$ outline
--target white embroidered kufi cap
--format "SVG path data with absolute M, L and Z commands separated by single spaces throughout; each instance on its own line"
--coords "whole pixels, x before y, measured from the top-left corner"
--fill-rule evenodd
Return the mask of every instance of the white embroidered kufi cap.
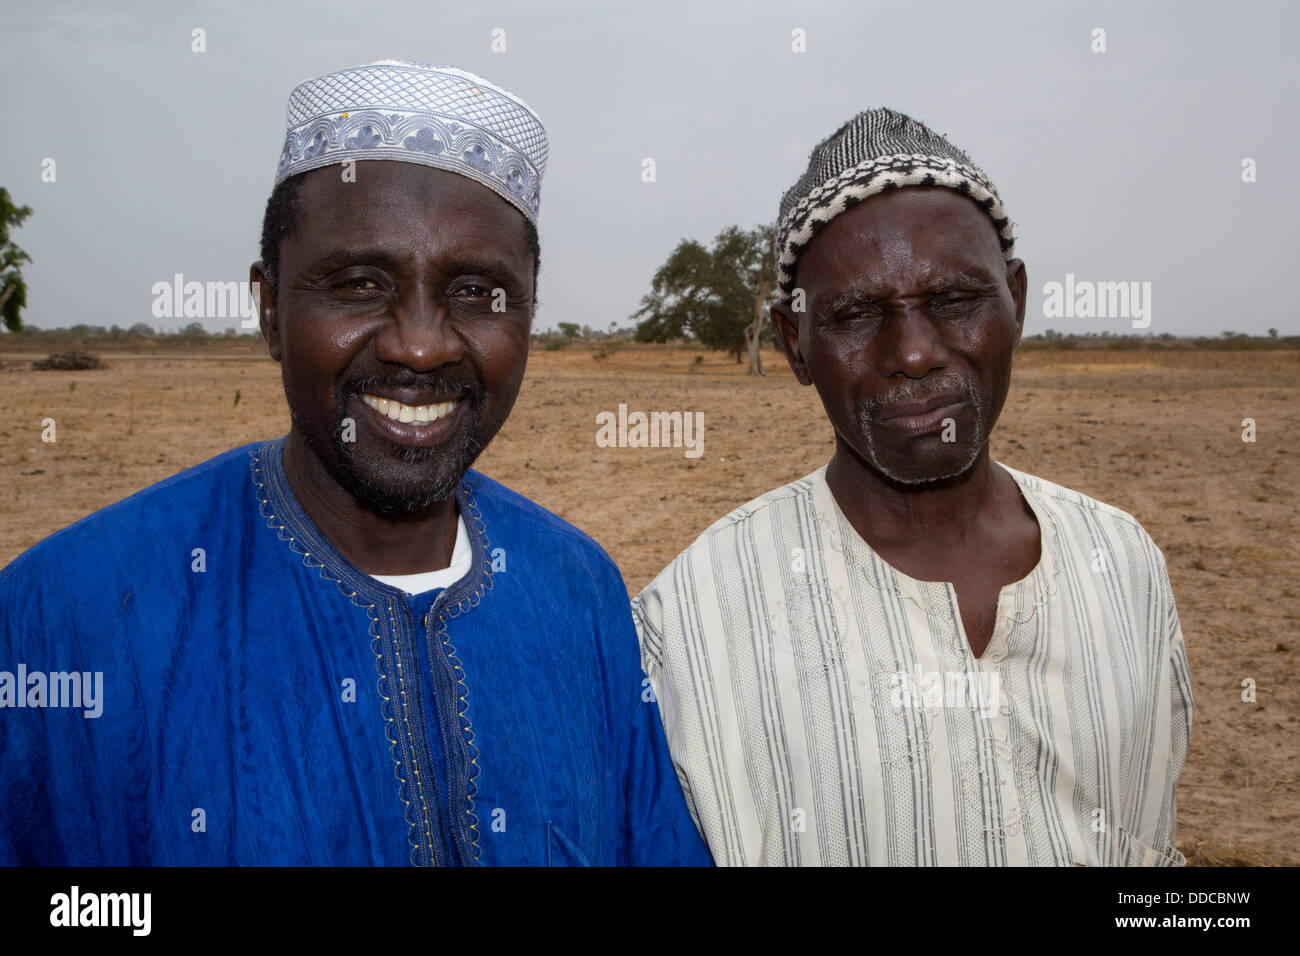
M 306 81 L 292 91 L 287 106 L 287 130 L 275 184 L 303 172 L 351 160 L 392 160 L 410 162 L 453 171 L 485 185 L 514 205 L 535 225 L 548 150 L 546 132 L 535 112 L 518 97 L 465 70 L 397 60 L 384 60 Z

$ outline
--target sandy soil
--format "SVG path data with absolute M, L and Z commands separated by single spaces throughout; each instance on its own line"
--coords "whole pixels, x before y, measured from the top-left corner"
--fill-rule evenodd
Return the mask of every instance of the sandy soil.
M 1300 352 L 1126 352 L 1022 351 L 1007 406 L 992 441 L 995 458 L 1118 506 L 1138 517 L 1167 557 L 1190 658 L 1197 710 L 1191 750 L 1179 793 L 1179 847 L 1195 864 L 1300 864 L 1300 684 L 1297 680 L 1300 513 L 1293 493 L 1300 473 Z M 737 505 L 823 465 L 833 447 L 815 392 L 799 387 L 777 353 L 764 356 L 769 376 L 758 381 L 718 354 L 669 349 L 629 349 L 600 360 L 584 347 L 534 354 L 515 412 L 477 467 L 593 534 L 619 563 L 630 592 L 637 590 L 707 526 Z M 0 493 L 0 563 L 89 512 L 235 445 L 283 433 L 289 424 L 276 367 L 261 354 L 204 352 L 105 356 L 111 367 L 97 372 L 34 372 L 21 356 L 0 354 L 0 464 L 12 490 Z M 601 448 L 596 445 L 596 415 L 622 404 L 641 411 L 702 411 L 706 427 L 703 457 L 691 461 L 678 449 Z M 1241 421 L 1248 416 L 1257 422 L 1258 442 L 1243 444 Z M 57 443 L 41 442 L 41 420 L 57 420 Z M 1245 677 L 1257 684 L 1257 702 L 1240 700 Z

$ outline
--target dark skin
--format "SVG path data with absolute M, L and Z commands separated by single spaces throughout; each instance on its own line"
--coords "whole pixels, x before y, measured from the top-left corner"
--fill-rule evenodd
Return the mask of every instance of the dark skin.
M 343 556 L 367 573 L 401 575 L 449 567 L 459 515 L 454 497 L 424 501 L 459 478 L 458 449 L 485 447 L 508 416 L 524 377 L 533 311 L 534 266 L 521 213 L 486 187 L 455 173 L 404 162 L 366 161 L 357 164 L 356 182 L 343 182 L 338 165 L 312 171 L 303 183 L 295 232 L 281 240 L 278 296 L 273 296 L 261 261 L 252 265 L 249 278 L 260 287 L 260 323 L 271 357 L 279 362 L 293 421 L 284 449 L 284 466 L 292 490 L 306 512 Z M 363 394 L 418 406 L 457 400 L 459 406 L 435 426 L 391 424 L 363 400 Z M 420 503 L 414 510 L 383 508 L 376 501 L 390 499 Z M 355 421 L 355 442 L 341 441 L 343 418 Z
M 836 449 L 827 469 L 827 482 L 841 510 L 858 533 L 887 563 L 913 579 L 952 582 L 969 646 L 976 657 L 982 656 L 992 637 L 1000 589 L 1027 576 L 1040 560 L 1040 529 L 1011 475 L 990 460 L 987 441 L 1009 389 L 1012 353 L 1020 340 L 1025 314 L 1027 278 L 1023 261 L 1005 261 L 990 219 L 972 200 L 944 187 L 909 187 L 876 195 L 831 220 L 800 255 L 794 283 L 806 293 L 806 311 L 797 314 L 786 305 L 772 306 L 773 325 L 798 381 L 816 386 L 836 434 Z

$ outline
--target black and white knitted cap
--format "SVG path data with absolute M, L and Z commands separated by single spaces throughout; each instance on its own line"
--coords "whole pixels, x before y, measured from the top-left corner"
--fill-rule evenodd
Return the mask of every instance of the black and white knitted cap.
M 974 166 L 968 156 L 941 136 L 910 117 L 886 108 L 861 112 L 813 149 L 807 171 L 782 198 L 777 230 L 778 256 L 778 291 L 783 304 L 793 297 L 795 266 L 799 256 L 815 236 L 831 219 L 862 201 L 885 190 L 909 186 L 944 186 L 958 191 L 974 200 L 989 216 L 998 233 L 1005 258 L 1011 260 L 1014 241 L 1012 226 L 994 186 L 980 169 Z

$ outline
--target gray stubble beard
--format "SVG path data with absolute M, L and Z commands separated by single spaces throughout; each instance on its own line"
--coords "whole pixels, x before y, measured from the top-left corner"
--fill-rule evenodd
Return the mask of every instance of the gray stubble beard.
M 984 409 L 979 394 L 970 381 L 956 372 L 949 372 L 933 379 L 922 379 L 919 384 L 910 388 L 905 386 L 893 389 L 886 395 L 864 401 L 858 411 L 858 425 L 865 439 L 868 463 L 887 478 L 902 485 L 917 486 L 941 481 L 965 474 L 977 461 L 988 437 L 984 432 Z M 885 406 L 922 399 L 927 396 L 958 389 L 965 392 L 974 417 L 974 424 L 969 434 L 969 454 L 962 464 L 943 474 L 920 477 L 904 476 L 884 466 L 877 449 L 874 435 L 873 414 Z

